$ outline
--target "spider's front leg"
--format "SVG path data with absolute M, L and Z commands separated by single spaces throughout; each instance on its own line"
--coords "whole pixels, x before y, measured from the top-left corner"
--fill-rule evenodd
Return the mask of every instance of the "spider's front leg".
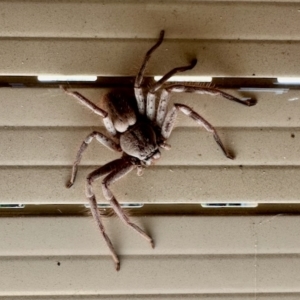
M 177 117 L 178 111 L 180 111 L 194 120 L 201 126 L 203 126 L 205 129 L 213 134 L 215 140 L 222 150 L 226 157 L 230 159 L 234 159 L 233 155 L 227 151 L 222 142 L 214 127 L 207 121 L 192 109 L 188 106 L 181 104 L 175 103 L 172 108 L 167 115 L 167 107 L 171 92 L 177 92 L 181 93 L 183 92 L 214 95 L 219 95 L 228 100 L 236 102 L 246 106 L 253 106 L 258 102 L 254 99 L 250 99 L 242 100 L 224 92 L 218 89 L 210 87 L 206 87 L 200 86 L 196 84 L 174 84 L 164 85 L 166 80 L 162 80 L 160 84 L 155 87 L 158 88 L 162 88 L 162 91 L 157 111 L 156 121 L 157 125 L 161 127 L 161 133 L 164 138 L 168 139 L 172 131 Z
M 228 100 L 247 106 L 253 106 L 257 103 L 256 99 L 249 99 L 243 100 L 233 96 L 220 90 L 216 88 L 210 87 L 205 87 L 198 84 L 164 84 L 164 82 L 161 82 L 161 85 L 156 87 L 162 88 L 162 90 L 159 103 L 157 111 L 156 122 L 159 126 L 162 126 L 166 116 L 168 103 L 170 98 L 170 93 L 174 92 L 183 93 L 192 93 L 210 95 L 215 96 L 219 95 Z
M 150 88 L 147 95 L 147 99 L 146 114 L 148 118 L 149 119 L 153 121 L 155 117 L 155 107 L 156 107 L 155 103 L 156 97 L 156 93 L 163 85 L 167 80 L 177 73 L 184 72 L 188 70 L 193 69 L 194 67 L 197 63 L 197 59 L 195 59 L 191 61 L 190 65 L 179 67 L 177 67 L 173 69 L 166 74 Z M 162 103 L 160 100 L 160 106 L 158 110 L 158 112 L 160 112 Z
M 164 36 L 164 31 L 163 29 L 160 33 L 159 39 L 158 40 L 155 44 L 155 45 L 150 48 L 147 52 L 144 58 L 144 60 L 138 74 L 135 79 L 134 88 L 135 96 L 137 101 L 138 109 L 140 114 L 143 115 L 145 114 L 145 100 L 143 90 L 141 86 L 144 78 L 144 75 L 145 69 L 148 63 L 152 53 L 160 46 L 163 40 Z
M 213 87 L 208 87 L 202 86 L 198 84 L 184 84 L 177 83 L 173 84 L 170 84 L 165 87 L 165 91 L 168 93 L 174 92 L 183 93 L 188 93 L 205 94 L 214 96 L 218 96 L 219 95 L 228 100 L 247 106 L 253 106 L 257 104 L 257 100 L 256 99 L 248 98 L 244 100 L 240 99 Z
M 212 133 L 214 137 L 215 140 L 222 150 L 225 156 L 230 159 L 234 159 L 234 156 L 230 153 L 228 151 L 223 144 L 221 140 L 214 127 L 207 121 L 197 113 L 188 106 L 187 106 L 183 104 L 175 103 L 172 108 L 167 115 L 164 121 L 161 132 L 163 137 L 166 139 L 168 139 L 174 127 L 175 122 L 178 114 L 178 111 L 180 111 L 186 115 L 194 120 L 199 125 L 204 127 L 207 131 Z

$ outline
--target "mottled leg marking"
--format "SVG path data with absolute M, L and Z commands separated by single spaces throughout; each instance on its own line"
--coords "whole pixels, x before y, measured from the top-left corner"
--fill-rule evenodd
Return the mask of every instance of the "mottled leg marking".
M 67 183 L 67 187 L 69 188 L 74 184 L 76 177 L 78 169 L 78 166 L 81 160 L 83 152 L 88 146 L 94 138 L 103 145 L 112 150 L 120 152 L 122 151 L 120 145 L 116 143 L 112 140 L 106 137 L 106 136 L 99 132 L 94 131 L 86 137 L 84 141 L 82 143 L 77 153 L 75 161 L 72 168 L 72 173 L 70 181 Z
M 222 150 L 226 157 L 230 159 L 234 159 L 234 156 L 227 151 L 213 126 L 197 113 L 187 106 L 182 104 L 179 104 L 175 103 L 173 107 L 169 112 L 166 117 L 162 127 L 162 134 L 165 139 L 167 139 L 170 135 L 174 127 L 175 121 L 177 117 L 178 113 L 178 109 L 180 111 L 197 122 L 197 124 L 204 127 L 207 131 L 212 133 L 214 137 L 215 140 Z
M 117 215 L 125 224 L 133 229 L 149 242 L 151 245 L 153 249 L 154 247 L 154 243 L 152 238 L 142 230 L 142 229 L 132 222 L 130 220 L 108 187 L 111 184 L 120 179 L 131 171 L 135 168 L 136 168 L 136 165 L 134 165 L 130 162 L 126 161 L 123 161 L 125 162 L 112 172 L 106 177 L 105 178 L 102 183 L 102 188 L 104 196 L 110 203 L 113 209 Z
M 135 79 L 134 89 L 138 107 L 139 111 L 140 114 L 144 115 L 145 113 L 145 102 L 143 90 L 141 86 L 144 76 L 145 69 L 148 63 L 152 53 L 159 47 L 163 40 L 164 36 L 164 32 L 163 29 L 160 33 L 160 36 L 158 40 L 154 46 L 147 52 L 144 58 L 144 60 L 138 74 Z
M 160 99 L 157 111 L 156 120 L 156 124 L 160 127 L 161 127 L 165 118 L 167 113 L 168 105 L 170 97 L 170 93 L 167 90 L 163 89 L 160 96 Z
M 155 102 L 156 92 L 164 85 L 167 80 L 177 73 L 186 71 L 192 69 L 196 65 L 197 61 L 195 58 L 191 63 L 190 65 L 181 67 L 177 67 L 173 69 L 166 74 L 158 81 L 151 87 L 147 95 L 147 101 L 146 114 L 149 120 L 154 120 L 155 116 Z M 160 106 L 162 106 L 158 108 L 158 112 L 162 110 L 163 103 L 160 100 Z M 162 93 L 161 100 L 163 96 L 164 99 L 165 93 Z

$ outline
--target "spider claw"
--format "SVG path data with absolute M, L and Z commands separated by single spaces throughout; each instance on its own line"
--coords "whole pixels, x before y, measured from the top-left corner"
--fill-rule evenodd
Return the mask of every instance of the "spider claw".
M 67 188 L 71 188 L 72 187 L 74 183 L 73 184 L 70 180 L 66 185 Z
M 150 242 L 152 248 L 153 248 L 154 250 L 155 246 L 153 239 L 151 239 Z
M 159 40 L 163 40 L 165 32 L 165 30 L 161 30 L 160 33 L 160 35 Z
M 191 62 L 191 68 L 195 67 L 195 66 L 197 63 L 197 59 L 193 59 Z
M 236 159 L 235 158 L 235 156 L 234 155 L 229 153 L 225 153 L 226 157 L 232 160 Z
M 244 102 L 246 102 L 248 106 L 253 106 L 257 104 L 257 100 L 255 99 L 249 99 Z
M 120 270 L 120 262 L 116 262 L 115 267 L 117 272 L 118 271 Z

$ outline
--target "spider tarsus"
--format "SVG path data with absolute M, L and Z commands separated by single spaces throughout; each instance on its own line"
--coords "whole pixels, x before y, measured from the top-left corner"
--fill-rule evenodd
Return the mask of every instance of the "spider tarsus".
M 253 106 L 257 104 L 257 100 L 255 99 L 251 99 L 244 101 L 246 102 L 248 106 Z
M 159 40 L 163 40 L 165 32 L 165 30 L 161 30 L 160 33 L 160 35 Z
M 66 186 L 67 188 L 71 188 L 72 187 L 74 183 L 73 184 L 70 180 L 69 182 L 67 182 Z
M 153 239 L 151 239 L 150 242 L 152 248 L 153 248 L 154 250 L 155 246 Z
M 197 59 L 193 59 L 191 62 L 191 68 L 194 68 L 197 63 Z
M 226 157 L 232 160 L 236 159 L 235 158 L 235 156 L 234 155 L 230 153 L 226 153 L 226 155 L 225 153 Z
M 119 271 L 120 269 L 120 262 L 117 262 L 115 265 L 116 271 Z

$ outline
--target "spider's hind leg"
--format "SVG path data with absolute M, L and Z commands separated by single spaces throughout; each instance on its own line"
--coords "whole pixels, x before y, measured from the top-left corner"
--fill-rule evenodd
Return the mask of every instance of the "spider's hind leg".
M 138 226 L 131 221 L 122 208 L 108 187 L 111 184 L 120 179 L 126 175 L 131 171 L 137 167 L 138 165 L 130 159 L 123 158 L 123 160 L 116 169 L 107 175 L 104 179 L 102 183 L 102 188 L 104 196 L 110 203 L 113 209 L 116 214 L 126 225 L 130 227 L 138 233 L 151 244 L 152 248 L 154 248 L 154 243 L 152 238 L 143 230 Z
M 78 100 L 81 104 L 85 106 L 91 110 L 96 114 L 102 117 L 103 117 L 103 122 L 105 127 L 109 133 L 113 136 L 117 134 L 114 126 L 107 112 L 96 105 L 88 99 L 81 94 L 75 91 L 73 92 L 69 91 L 68 89 L 63 86 L 59 87 L 67 94 L 73 97 Z
M 143 237 L 150 242 L 151 246 L 154 247 L 153 239 L 147 235 L 144 231 L 135 224 L 131 222 L 108 187 L 112 183 L 116 181 L 121 178 L 127 174 L 132 170 L 137 167 L 138 164 L 135 164 L 131 159 L 127 157 L 123 157 L 123 158 L 115 160 L 103 166 L 89 174 L 87 178 L 86 187 L 86 195 L 89 201 L 91 207 L 91 211 L 94 218 L 102 235 L 103 236 L 110 251 L 116 267 L 116 270 L 119 270 L 120 264 L 118 257 L 110 240 L 105 231 L 98 208 L 97 203 L 94 192 L 92 186 L 93 182 L 98 179 L 102 176 L 107 175 L 104 179 L 102 183 L 102 188 L 104 196 L 110 203 L 114 211 L 121 220 L 127 225 L 139 233 Z
M 115 263 L 116 270 L 118 271 L 120 268 L 120 262 L 111 241 L 105 231 L 105 230 L 104 226 L 102 222 L 100 213 L 98 209 L 96 198 L 92 187 L 92 183 L 99 178 L 107 174 L 118 167 L 122 160 L 123 159 L 117 159 L 97 169 L 91 173 L 87 176 L 86 189 L 86 195 L 89 201 L 90 205 L 90 209 L 94 219 L 95 220 L 100 231 L 111 253 L 113 259 Z

